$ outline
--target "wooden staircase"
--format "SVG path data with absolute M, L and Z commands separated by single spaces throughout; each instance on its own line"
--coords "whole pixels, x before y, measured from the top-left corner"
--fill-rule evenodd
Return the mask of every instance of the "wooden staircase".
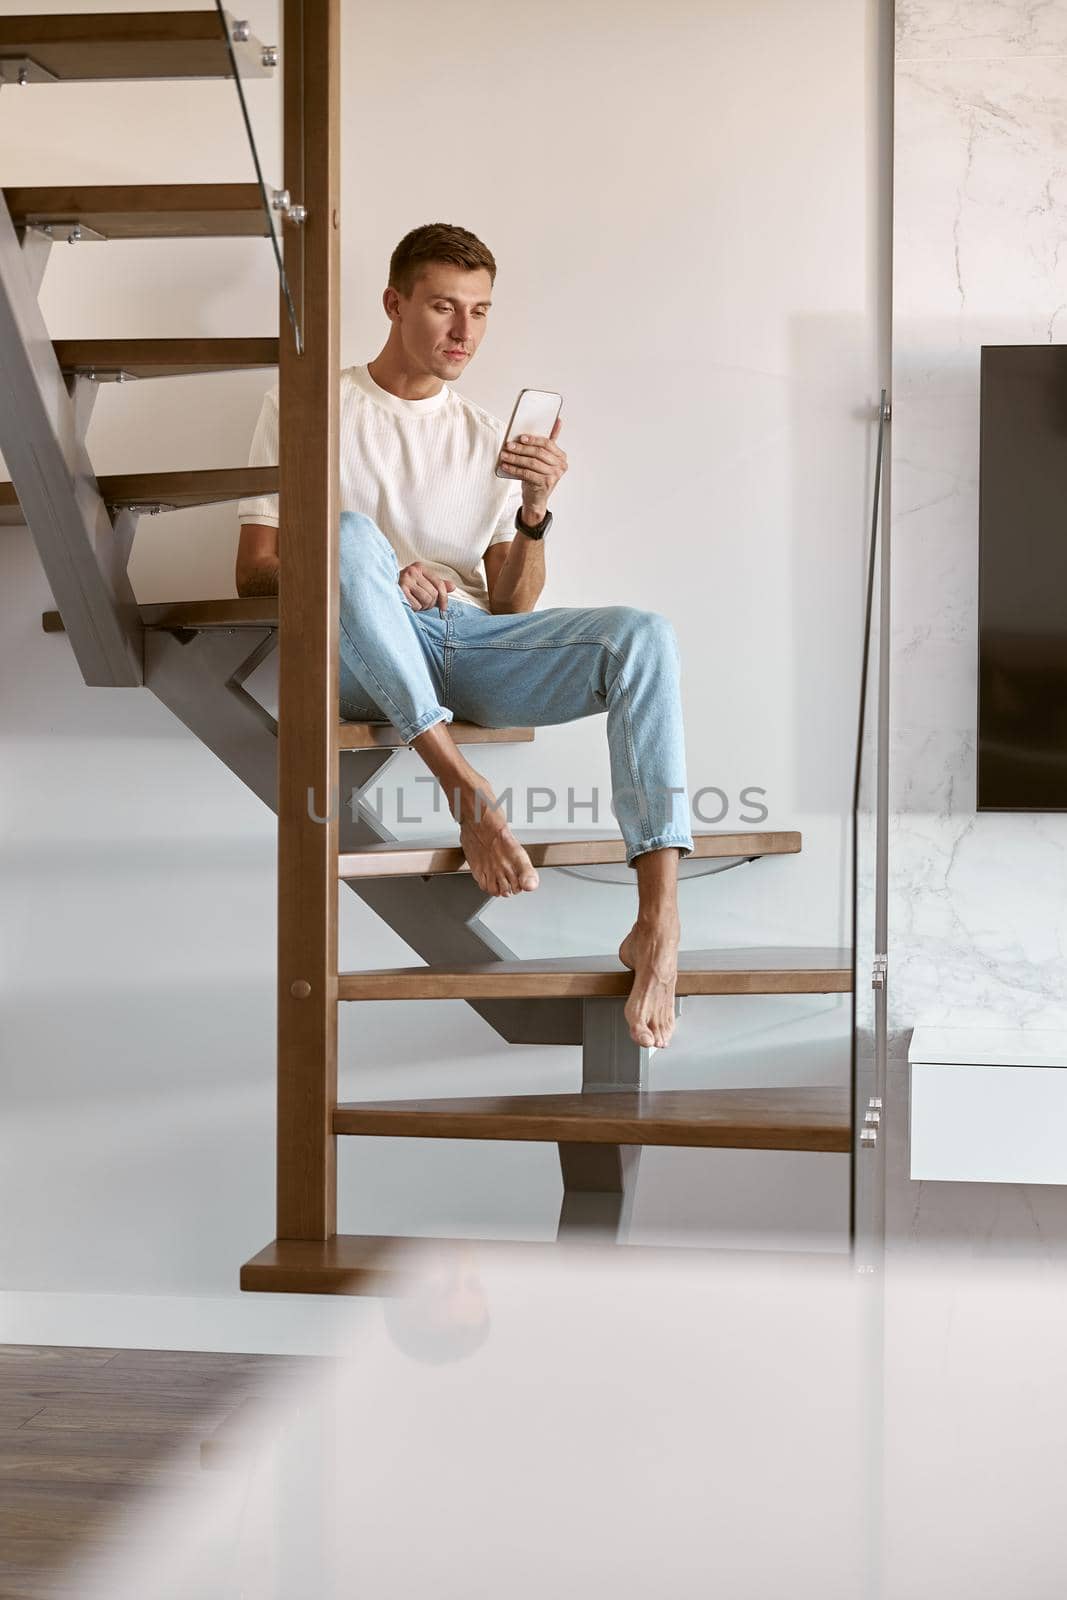
M 339 0 L 284 8 L 285 185 L 307 214 L 285 219 L 285 272 L 302 315 L 300 348 L 281 305 L 280 337 L 53 340 L 48 335 L 36 300 L 52 244 L 157 238 L 273 237 L 260 183 L 4 188 L 0 205 L 0 444 L 14 482 L 0 485 L 0 523 L 29 525 L 58 605 L 41 618 L 45 632 L 66 632 L 87 684 L 146 686 L 279 816 L 278 1129 L 278 1237 L 241 1269 L 246 1290 L 363 1293 L 391 1288 L 404 1242 L 336 1233 L 336 1141 L 339 1136 L 536 1140 L 558 1144 L 564 1187 L 560 1235 L 624 1237 L 643 1145 L 846 1153 L 852 1148 L 849 1088 L 666 1091 L 649 1086 L 651 1053 L 631 1044 L 622 1015 L 631 975 L 614 956 L 520 961 L 479 918 L 486 904 L 454 840 L 397 841 L 359 801 L 400 745 L 391 725 L 342 722 L 337 691 L 338 581 Z M 337 1104 L 337 1006 L 346 1002 L 463 999 L 507 1041 L 581 1045 L 580 1093 Z M 101 383 L 161 379 L 279 365 L 281 455 L 280 466 L 94 475 L 84 437 Z M 215 11 L 0 18 L 0 84 L 221 77 L 270 74 L 277 53 L 246 36 L 227 39 Z M 139 516 L 273 492 L 281 492 L 281 597 L 137 603 L 126 571 Z M 756 948 L 684 952 L 679 996 L 830 994 L 852 989 L 850 950 Z M 405 939 L 424 964 L 376 971 L 338 972 L 337 899 L 343 882 Z M 538 833 L 524 840 L 541 870 L 623 862 L 621 838 Z M 725 830 L 697 835 L 695 858 L 747 862 L 799 852 L 798 832 Z M 244 687 L 249 675 L 279 648 L 279 717 L 273 718 Z M 465 743 L 528 741 L 533 731 L 452 725 L 453 736 Z

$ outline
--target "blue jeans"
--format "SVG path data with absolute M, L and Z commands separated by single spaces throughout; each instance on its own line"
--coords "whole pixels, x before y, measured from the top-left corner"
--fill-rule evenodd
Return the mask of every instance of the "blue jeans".
M 548 726 L 606 712 L 614 807 L 630 863 L 639 854 L 671 846 L 692 853 L 676 641 L 670 623 L 658 614 L 628 607 L 554 608 L 522 614 L 492 615 L 464 601 L 450 600 L 443 618 L 436 605 L 416 613 L 398 586 L 399 563 L 391 545 L 370 517 L 345 511 L 340 515 L 340 713 L 346 720 L 392 722 L 407 744 L 432 725 L 454 718 L 487 727 Z

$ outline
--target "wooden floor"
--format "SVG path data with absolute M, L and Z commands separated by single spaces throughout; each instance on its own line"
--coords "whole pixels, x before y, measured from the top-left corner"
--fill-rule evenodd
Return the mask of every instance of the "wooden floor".
M 0 1597 L 4 1600 L 44 1600 L 78 1593 L 65 1569 L 70 1560 L 124 1538 L 116 1517 L 144 1488 L 182 1481 L 201 1472 L 200 1445 L 249 1397 L 266 1392 L 279 1376 L 316 1366 L 317 1358 L 111 1349 L 0 1345 Z

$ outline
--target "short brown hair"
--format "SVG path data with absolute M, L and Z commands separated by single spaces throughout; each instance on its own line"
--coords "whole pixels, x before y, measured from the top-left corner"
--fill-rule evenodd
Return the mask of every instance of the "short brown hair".
M 447 263 L 469 270 L 485 269 L 489 272 L 491 283 L 495 281 L 496 263 L 490 251 L 473 233 L 459 226 L 441 223 L 422 225 L 406 234 L 393 251 L 390 261 L 388 284 L 405 298 L 409 298 L 424 267 L 433 262 Z

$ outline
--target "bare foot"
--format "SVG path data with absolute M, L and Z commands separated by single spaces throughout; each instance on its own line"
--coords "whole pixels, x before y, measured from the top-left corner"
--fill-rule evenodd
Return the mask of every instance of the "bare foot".
M 481 889 L 490 895 L 505 896 L 520 892 L 536 890 L 540 880 L 526 851 L 515 837 L 501 812 L 491 808 L 493 798 L 485 789 L 479 794 L 480 805 L 464 805 L 460 829 L 460 844 L 473 876 Z
M 674 1028 L 674 1010 L 680 928 L 676 919 L 664 919 L 651 924 L 642 923 L 640 917 L 620 946 L 619 959 L 634 971 L 634 980 L 624 1011 L 633 1041 L 639 1046 L 664 1048 L 669 1044 Z

